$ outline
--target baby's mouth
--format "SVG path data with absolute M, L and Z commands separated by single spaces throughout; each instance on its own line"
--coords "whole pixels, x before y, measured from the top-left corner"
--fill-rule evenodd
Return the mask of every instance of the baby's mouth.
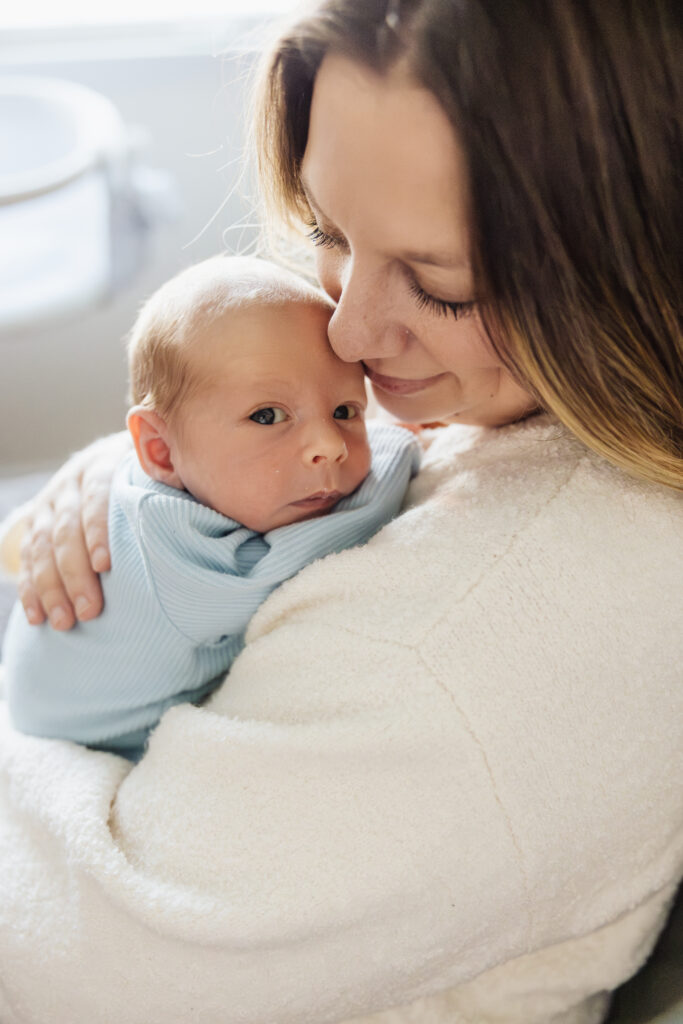
M 328 508 L 337 503 L 343 496 L 342 492 L 335 490 L 320 490 L 303 499 L 298 500 L 290 503 L 296 507 L 313 510 Z

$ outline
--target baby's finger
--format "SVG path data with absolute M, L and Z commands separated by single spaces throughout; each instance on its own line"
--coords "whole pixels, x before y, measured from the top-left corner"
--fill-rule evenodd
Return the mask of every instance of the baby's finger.
M 71 628 L 75 621 L 74 611 L 60 575 L 56 562 L 53 544 L 53 527 L 52 510 L 44 506 L 34 520 L 30 545 L 30 584 L 23 587 L 24 597 L 30 597 L 32 587 L 53 628 L 63 630 Z

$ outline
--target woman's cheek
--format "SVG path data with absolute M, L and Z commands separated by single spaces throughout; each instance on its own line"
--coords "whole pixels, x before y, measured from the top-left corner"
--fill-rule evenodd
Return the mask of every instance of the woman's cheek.
M 479 318 L 476 313 L 465 317 L 455 323 L 450 321 L 441 330 L 436 341 L 436 332 L 432 332 L 434 354 L 444 369 L 460 377 L 471 372 L 501 368 L 502 364 L 490 343 Z
M 333 253 L 321 246 L 317 246 L 315 253 L 315 261 L 316 271 L 320 285 L 334 302 L 338 302 L 342 292 L 341 283 L 340 260 Z
M 482 322 L 479 313 L 475 312 L 463 319 L 465 350 L 473 366 L 497 367 L 502 368 L 503 364 L 494 349 Z

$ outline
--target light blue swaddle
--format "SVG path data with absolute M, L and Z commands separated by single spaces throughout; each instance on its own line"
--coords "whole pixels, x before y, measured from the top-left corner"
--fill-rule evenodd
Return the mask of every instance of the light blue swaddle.
M 102 577 L 105 605 L 102 615 L 67 632 L 55 632 L 49 625 L 29 626 L 19 605 L 12 611 L 3 650 L 9 708 L 16 727 L 34 735 L 67 739 L 119 753 L 136 761 L 141 756 L 148 735 L 168 707 L 183 701 L 198 702 L 219 684 L 243 645 L 244 632 L 254 612 L 277 586 L 319 557 L 364 543 L 399 512 L 409 482 L 419 466 L 419 447 L 412 434 L 400 428 L 375 424 L 367 428 L 373 457 L 370 472 L 357 490 L 337 503 L 329 514 L 260 534 L 197 502 L 189 494 L 150 480 L 131 453 L 115 477 L 108 517 L 113 569 Z

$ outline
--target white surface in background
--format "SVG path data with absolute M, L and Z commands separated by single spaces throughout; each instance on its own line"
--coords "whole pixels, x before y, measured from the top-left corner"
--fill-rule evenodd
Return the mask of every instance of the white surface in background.
M 109 193 L 103 172 L 94 170 L 86 176 L 75 180 L 58 191 L 0 208 L 0 331 L 27 326 L 83 309 L 103 297 L 110 285 L 111 268 L 109 222 Z
M 143 152 L 145 165 L 167 172 L 177 184 L 179 215 L 147 234 L 139 273 L 114 294 L 84 313 L 19 331 L 0 330 L 0 475 L 10 476 L 59 461 L 94 437 L 124 427 L 127 398 L 124 340 L 144 299 L 160 284 L 183 267 L 228 248 L 232 250 L 250 244 L 255 234 L 250 181 L 239 182 L 243 162 L 245 90 L 251 59 L 248 53 L 215 58 L 205 50 L 203 55 L 97 59 L 96 48 L 89 43 L 78 58 L 28 63 L 20 67 L 21 74 L 57 76 L 81 83 L 105 95 L 114 104 L 126 126 L 144 125 L 149 141 Z M 0 58 L 0 79 L 8 71 Z M 0 33 L 0 57 L 4 52 Z
M 135 185 L 136 164 L 132 159 L 131 138 L 114 104 L 100 93 L 60 77 L 0 75 L 0 136 L 6 145 L 0 150 L 0 335 L 85 311 L 133 274 L 139 263 L 138 254 L 147 223 Z
M 58 188 L 94 167 L 120 161 L 126 149 L 126 134 L 120 117 L 114 105 L 102 94 L 62 78 L 22 75 L 1 75 L 0 80 L 0 134 L 3 144 L 0 154 L 0 205 L 17 201 Z
M 0 92 L 0 122 L 5 140 L 9 142 L 0 151 L 0 181 L 9 176 L 32 174 L 39 167 L 61 164 L 78 145 L 78 130 L 67 106 L 49 102 L 50 96 L 38 98 L 25 92 L 18 92 L 5 95 Z M 21 79 L 21 82 L 35 83 L 35 79 Z M 5 87 L 5 79 L 0 84 Z
M 60 0 L 59 4 L 53 0 L 26 0 L 20 5 L 2 5 L 0 12 L 0 28 L 36 28 L 43 29 L 50 26 L 75 26 L 109 24 L 129 24 L 151 22 L 166 22 L 213 17 L 227 19 L 233 17 L 263 15 L 279 15 L 295 8 L 301 0 L 162 0 L 100 0 L 96 4 L 89 0 Z

